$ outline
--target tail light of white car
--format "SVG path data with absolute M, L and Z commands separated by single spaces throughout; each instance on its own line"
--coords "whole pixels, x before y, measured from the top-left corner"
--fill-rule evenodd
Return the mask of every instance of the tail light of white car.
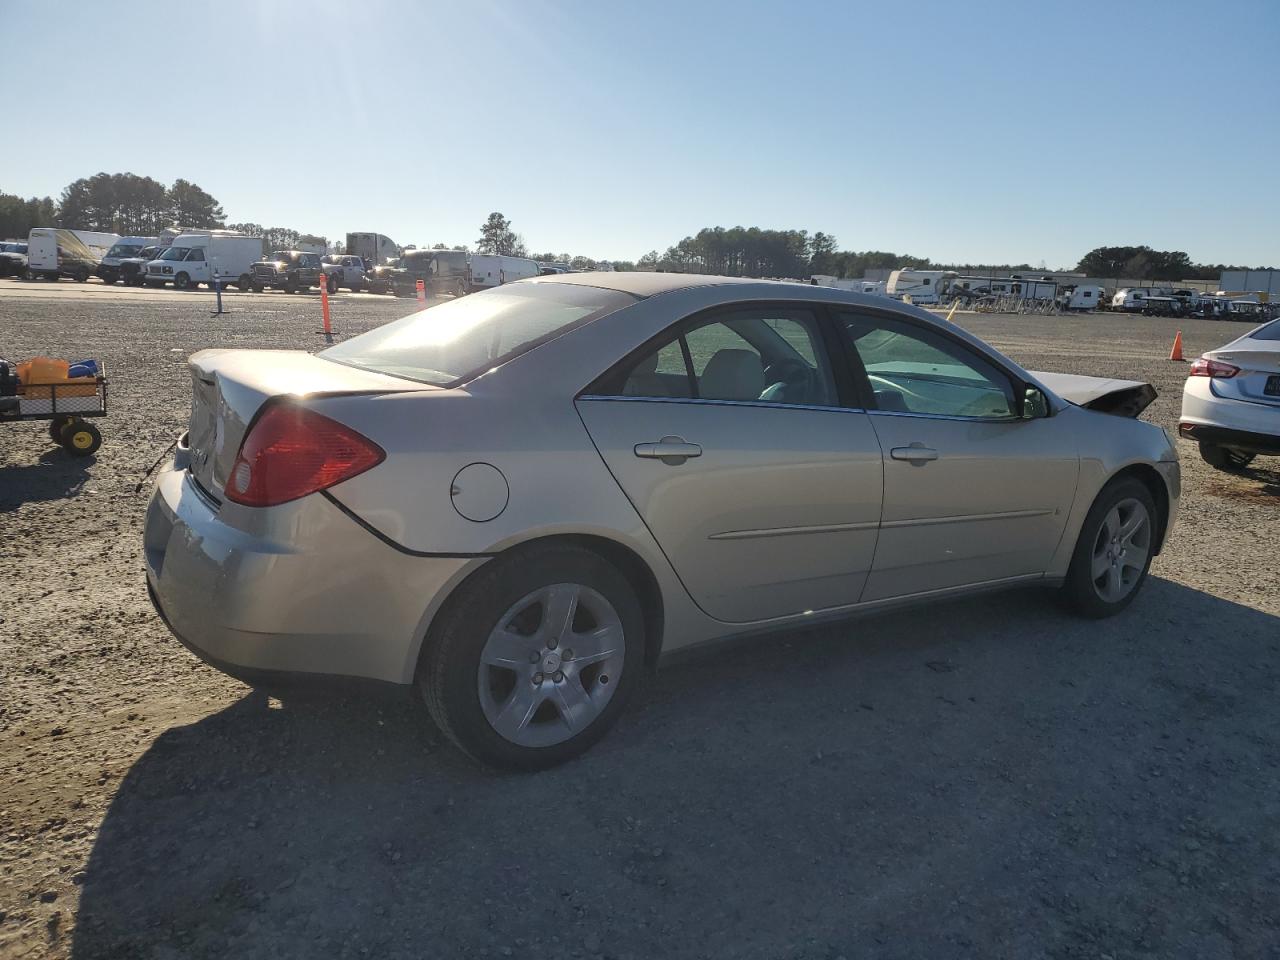
M 229 500 L 246 506 L 263 507 L 281 504 L 326 489 L 366 471 L 382 462 L 387 454 L 376 443 L 337 421 L 297 404 L 277 401 L 269 403 L 258 416 L 246 435 L 234 462 L 225 494 Z
M 1215 378 L 1230 378 L 1235 376 L 1240 372 L 1240 368 L 1233 365 L 1205 357 L 1201 357 L 1194 361 L 1188 375 Z

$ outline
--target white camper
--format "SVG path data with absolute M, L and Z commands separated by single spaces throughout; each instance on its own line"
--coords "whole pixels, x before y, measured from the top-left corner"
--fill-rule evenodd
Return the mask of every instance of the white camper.
M 473 254 L 469 257 L 470 275 L 470 290 L 481 290 L 522 279 L 539 276 L 542 270 L 535 261 L 529 259 L 497 255 Z
M 1099 309 L 1103 305 L 1104 291 L 1101 286 L 1093 285 L 1078 285 L 1066 295 L 1064 305 L 1067 310 L 1092 310 Z
M 145 283 L 149 286 L 161 286 L 171 281 L 176 289 L 193 289 L 201 283 L 212 285 L 215 279 L 221 280 L 224 285 L 234 284 L 242 291 L 250 290 L 250 265 L 262 258 L 262 238 L 246 236 L 235 232 L 214 230 L 189 233 L 176 237 L 159 258 L 147 263 Z
M 359 256 L 363 261 L 370 261 L 375 265 L 380 265 L 398 256 L 399 252 L 395 243 L 385 235 L 372 232 L 349 232 L 346 236 L 345 254 Z
M 30 280 L 39 276 L 54 281 L 65 275 L 81 282 L 87 281 L 112 246 L 120 239 L 118 235 L 110 233 L 54 228 L 32 228 L 29 234 L 27 276 Z
M 939 303 L 940 295 L 939 286 L 945 286 L 942 281 L 957 276 L 954 272 L 948 271 L 909 269 L 899 269 L 891 272 L 886 285 L 887 295 L 900 300 L 909 296 L 912 303 L 919 304 Z
M 1139 312 L 1145 309 L 1147 297 L 1153 295 L 1153 288 L 1122 288 L 1116 292 L 1111 301 L 1111 309 L 1132 312 Z

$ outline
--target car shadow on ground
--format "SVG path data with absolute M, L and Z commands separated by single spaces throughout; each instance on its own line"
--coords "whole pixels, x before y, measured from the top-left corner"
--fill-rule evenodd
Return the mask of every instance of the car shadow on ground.
M 1199 956 L 1259 955 L 1280 938 L 1277 761 L 1280 757 L 1280 619 L 1155 578 L 1127 614 L 1104 623 L 1071 619 L 1040 591 L 978 599 L 751 641 L 669 669 L 649 681 L 614 731 L 582 759 L 544 774 L 506 776 L 481 770 L 448 746 L 410 697 L 275 700 L 252 692 L 220 713 L 161 735 L 121 782 L 98 835 L 84 879 L 71 957 L 702 957 Z
M 26 503 L 58 500 L 77 495 L 88 478 L 88 469 L 97 458 L 72 456 L 60 448 L 45 451 L 35 463 L 0 467 L 0 513 L 13 511 Z

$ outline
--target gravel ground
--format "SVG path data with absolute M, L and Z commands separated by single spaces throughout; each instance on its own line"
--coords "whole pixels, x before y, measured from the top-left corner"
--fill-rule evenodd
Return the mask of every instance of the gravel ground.
M 170 637 L 146 601 L 139 542 L 147 494 L 134 486 L 186 422 L 189 388 L 184 357 L 202 347 L 319 347 L 317 298 L 229 294 L 230 315 L 210 317 L 210 296 L 0 281 L 0 355 L 101 356 L 112 375 L 112 408 L 97 458 L 78 462 L 52 447 L 39 424 L 8 425 L 0 433 L 0 771 L 0 957 L 708 957 L 759 958 L 914 957 L 1280 957 L 1280 618 L 1280 460 L 1235 477 L 1210 471 L 1185 441 L 1182 519 L 1143 593 L 1125 616 L 1100 624 L 1070 619 L 1038 590 L 968 601 L 760 640 L 662 672 L 645 686 L 614 732 L 582 760 L 539 776 L 500 776 L 478 769 L 444 744 L 420 705 L 401 695 L 266 698 L 200 664 Z M 1146 416 L 1173 425 L 1186 365 L 1167 362 L 1173 322 L 1108 314 L 1067 319 L 961 315 L 959 321 L 1031 368 L 1151 380 L 1162 395 Z M 406 301 L 342 294 L 333 303 L 338 331 L 356 332 L 409 311 Z M 1240 326 L 1183 321 L 1188 356 L 1237 336 Z

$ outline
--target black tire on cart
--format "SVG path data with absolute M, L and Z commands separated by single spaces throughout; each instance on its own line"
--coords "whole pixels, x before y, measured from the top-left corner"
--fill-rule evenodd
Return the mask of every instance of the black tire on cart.
M 71 455 L 82 457 L 89 456 L 95 453 L 101 445 L 102 439 L 101 434 L 97 427 L 87 421 L 79 420 L 69 425 L 65 430 L 62 442 L 65 450 Z
M 51 420 L 48 428 L 51 439 L 56 443 L 60 444 L 63 442 L 62 431 L 74 421 L 74 418 L 68 415 L 57 415 Z

